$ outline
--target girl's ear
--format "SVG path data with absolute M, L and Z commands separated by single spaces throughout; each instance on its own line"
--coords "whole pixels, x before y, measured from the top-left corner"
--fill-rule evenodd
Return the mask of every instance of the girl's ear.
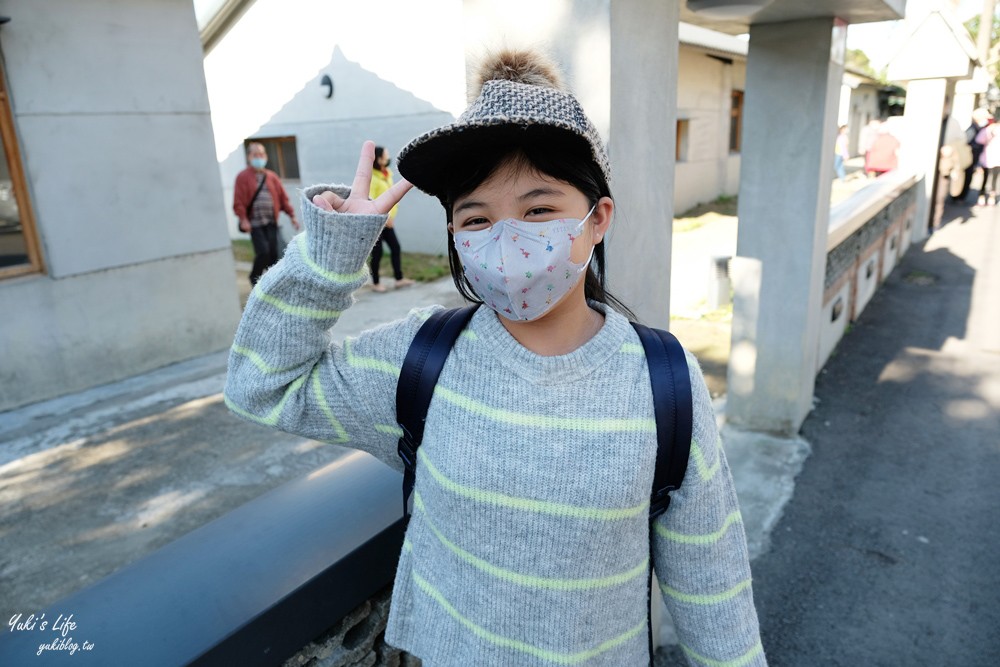
M 447 229 L 450 234 L 454 234 L 454 223 L 452 222 L 448 222 L 447 225 Z
M 613 218 L 614 210 L 614 201 L 609 197 L 605 196 L 599 200 L 591 217 L 593 233 L 593 241 L 595 245 L 601 242 L 610 227 Z

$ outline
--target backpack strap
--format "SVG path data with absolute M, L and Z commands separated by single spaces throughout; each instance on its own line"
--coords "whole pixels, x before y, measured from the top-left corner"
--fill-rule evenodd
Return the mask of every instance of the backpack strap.
M 477 308 L 479 304 L 459 308 L 438 311 L 431 315 L 421 326 L 409 348 L 401 369 L 397 385 L 396 402 L 397 420 L 404 434 L 399 439 L 397 452 L 404 464 L 403 489 L 404 516 L 409 517 L 408 504 L 415 482 L 416 453 L 421 443 L 428 409 L 438 379 L 448 356 L 456 340 Z
M 676 338 L 668 332 L 632 322 L 645 351 L 653 396 L 655 419 L 657 427 L 657 457 L 650 506 L 650 521 L 654 520 L 667 509 L 670 499 L 670 492 L 680 487 L 687 469 L 692 433 L 693 410 L 690 377 L 684 350 Z
M 670 499 L 670 492 L 680 487 L 687 468 L 692 434 L 693 406 L 690 378 L 685 353 L 677 338 L 666 331 L 650 328 L 632 321 L 645 352 L 653 397 L 655 418 L 657 429 L 657 453 L 649 516 L 650 524 L 667 509 Z M 651 611 L 647 621 L 647 635 L 650 666 L 654 661 L 652 617 Z M 647 609 L 652 610 L 652 571 L 647 579 Z

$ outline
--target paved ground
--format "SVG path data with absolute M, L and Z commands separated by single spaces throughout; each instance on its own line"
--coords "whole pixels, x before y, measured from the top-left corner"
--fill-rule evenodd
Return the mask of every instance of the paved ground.
M 752 563 L 764 645 L 772 666 L 847 667 L 993 666 L 1000 660 L 1000 538 L 996 513 L 1000 503 L 1000 248 L 1000 209 L 948 209 L 944 219 L 951 220 L 921 248 L 913 248 L 874 298 L 821 374 L 816 389 L 818 404 L 801 429 L 812 451 L 795 483 L 794 495 L 770 535 L 770 548 Z M 681 664 L 675 651 L 662 664 Z
M 772 537 L 772 549 L 754 564 L 765 643 L 772 665 L 987 666 L 1000 662 L 1000 532 L 996 515 L 1000 499 L 1000 213 L 990 208 L 965 223 L 950 223 L 929 240 L 923 252 L 910 252 L 852 330 L 816 387 L 820 403 L 801 429 L 813 452 L 796 483 L 795 495 Z

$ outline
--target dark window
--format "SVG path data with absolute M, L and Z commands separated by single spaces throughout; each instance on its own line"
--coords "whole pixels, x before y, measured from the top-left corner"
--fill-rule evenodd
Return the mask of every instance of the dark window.
M 22 165 L 3 65 L 0 62 L 0 139 L 3 149 L 4 159 L 0 161 L 0 278 L 40 271 L 43 269 L 26 182 Z
M 741 151 L 741 143 L 744 91 L 733 90 L 731 95 L 732 99 L 731 111 L 730 134 L 729 148 L 731 152 L 737 153 Z
M 689 131 L 690 121 L 687 119 L 678 119 L 676 133 L 676 162 L 686 162 L 689 158 Z
M 250 143 L 261 143 L 265 148 L 268 158 L 267 167 L 276 172 L 282 180 L 299 180 L 300 176 L 297 154 L 296 138 L 292 136 L 284 137 L 254 138 L 245 140 L 244 145 L 245 150 Z

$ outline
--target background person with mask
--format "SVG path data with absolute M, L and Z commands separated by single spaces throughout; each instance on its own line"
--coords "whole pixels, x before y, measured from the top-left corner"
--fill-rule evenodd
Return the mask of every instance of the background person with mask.
M 255 258 L 249 278 L 251 285 L 256 285 L 261 275 L 279 260 L 278 216 L 282 210 L 290 217 L 293 227 L 298 230 L 300 226 L 285 190 L 277 174 L 265 168 L 267 161 L 267 152 L 262 144 L 254 142 L 247 146 L 248 167 L 238 174 L 235 182 L 233 209 L 239 219 L 239 230 L 251 234 Z

